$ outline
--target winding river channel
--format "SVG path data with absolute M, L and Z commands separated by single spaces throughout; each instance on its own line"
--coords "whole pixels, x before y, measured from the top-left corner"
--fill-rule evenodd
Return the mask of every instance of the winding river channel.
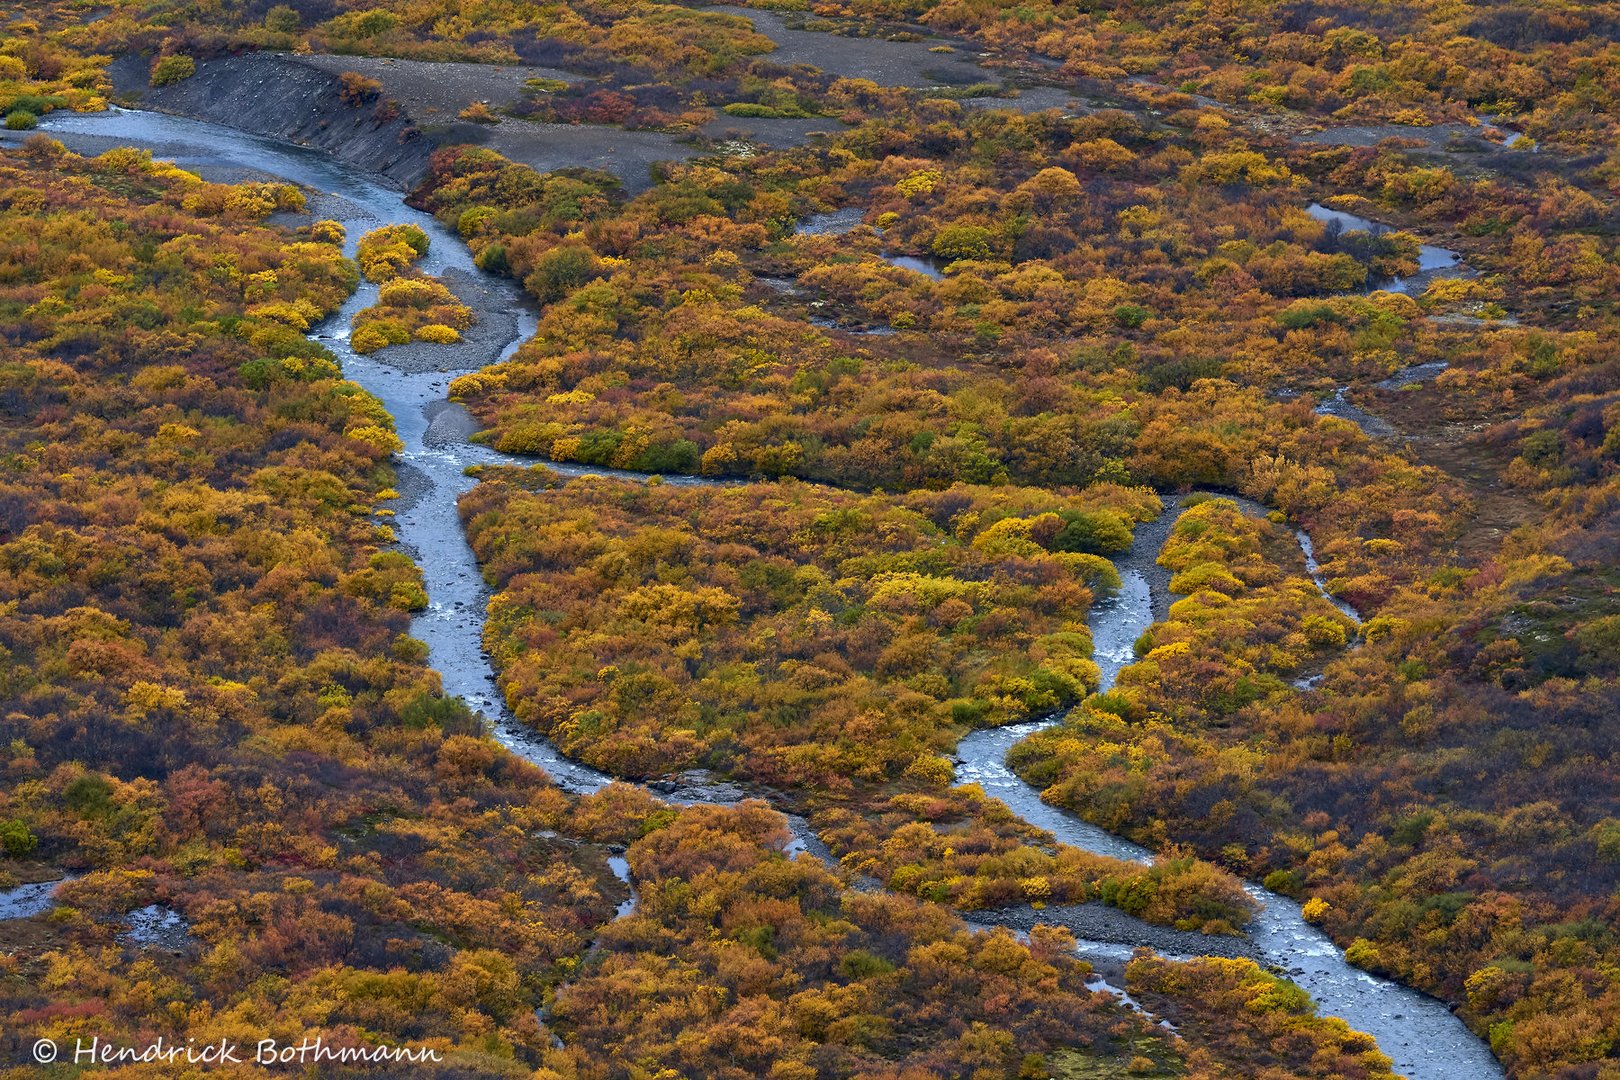
M 613 778 L 563 757 L 549 743 L 511 720 L 480 642 L 488 592 L 458 519 L 455 499 L 476 482 L 463 471 L 470 466 L 517 460 L 467 441 L 471 418 L 445 398 L 452 377 L 507 355 L 534 331 L 534 311 L 514 284 L 477 274 L 467 249 L 452 231 L 403 203 L 399 191 L 319 153 L 187 119 L 119 110 L 101 114 L 53 114 L 40 126 L 75 149 L 92 154 L 113 145 L 134 145 L 218 177 L 257 174 L 277 175 L 321 194 L 311 198 L 311 211 L 348 227 L 350 252 L 361 233 L 385 223 L 416 223 L 430 234 L 432 247 L 421 269 L 430 274 L 464 275 L 499 301 L 483 317 L 507 320 L 511 335 L 504 347 L 445 370 L 415 370 L 353 353 L 347 341 L 350 316 L 375 300 L 377 286 L 367 283 L 313 335 L 337 354 L 347 375 L 381 400 L 393 416 L 405 448 L 398 456 L 403 497 L 392 524 L 422 567 L 431 604 L 413 623 L 413 633 L 426 642 L 447 693 L 459 695 L 488 718 L 495 736 L 509 749 L 544 769 L 562 788 L 579 794 L 597 790 Z M 1440 1002 L 1349 966 L 1331 941 L 1304 921 L 1295 902 L 1249 885 L 1262 910 L 1249 929 L 1251 954 L 1288 974 L 1311 994 L 1321 1009 L 1374 1036 L 1400 1073 L 1417 1080 L 1486 1080 L 1502 1073 L 1488 1049 Z M 1025 819 L 1070 845 L 1122 859 L 1150 862 L 1151 852 L 1048 805 L 1005 766 L 1005 754 L 1012 744 L 1054 719 L 969 734 L 957 748 L 959 780 L 980 783 Z M 1132 551 L 1118 561 L 1124 587 L 1093 609 L 1091 622 L 1105 688 L 1132 659 L 1134 641 L 1168 605 L 1167 577 L 1154 560 L 1178 513 L 1174 507 L 1138 531 Z M 749 793 L 735 785 L 688 777 L 653 789 L 675 803 L 733 802 Z M 802 819 L 789 818 L 797 838 L 789 848 L 830 860 L 827 850 Z M 1128 955 L 1130 943 L 1085 946 L 1101 954 Z M 607 470 L 551 465 L 564 476 L 611 473 Z M 610 867 L 628 883 L 628 866 L 621 862 Z M 666 477 L 668 483 L 706 483 L 698 478 Z
M 1434 245 L 1419 244 L 1416 272 L 1410 275 L 1368 280 L 1368 289 L 1419 296 L 1435 280 L 1471 276 L 1473 272 L 1455 251 Z M 1353 213 L 1329 208 L 1316 201 L 1306 207 L 1307 214 L 1340 233 L 1362 232 L 1375 237 L 1396 231 L 1393 227 Z

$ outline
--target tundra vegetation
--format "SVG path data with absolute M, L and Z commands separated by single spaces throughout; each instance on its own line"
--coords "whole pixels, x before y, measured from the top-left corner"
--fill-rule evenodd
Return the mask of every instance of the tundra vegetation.
M 1 867 L 11 881 L 73 870 L 48 915 L 5 922 L 4 1012 L 45 1039 L 92 1034 L 123 1044 L 325 1036 L 338 1044 L 410 1043 L 442 1052 L 444 1075 L 617 1076 L 625 1055 L 744 1078 L 760 1063 L 851 1074 L 972 1059 L 1007 1071 L 1077 1045 L 1098 1061 L 1128 1062 L 1145 1043 L 1173 1062 L 1180 1052 L 1084 983 L 1089 972 L 1063 934 L 971 933 L 942 907 L 902 895 L 860 896 L 807 857 L 787 858 L 785 821 L 762 803 L 679 813 L 629 786 L 572 798 L 489 738 L 461 700 L 445 698 L 407 619 L 425 601 L 420 575 L 387 526 L 396 441 L 389 416 L 301 331 L 355 289 L 360 273 L 322 222 L 294 233 L 261 223 L 275 205 L 250 186 L 215 202 L 199 178 L 125 148 L 84 158 L 39 135 L 17 154 L 0 155 L 0 301 L 6 313 L 0 618 L 6 755 Z M 150 951 L 119 938 L 127 914 L 157 903 L 191 925 L 185 947 Z M 605 862 L 609 844 L 627 844 L 643 890 L 638 914 L 590 950 L 623 894 Z M 535 1007 L 548 1005 L 570 1048 L 555 1049 Z
M 1239 1059 L 1173 1039 L 1094 989 L 1066 931 L 970 931 L 945 906 L 907 894 L 857 892 L 807 854 L 790 858 L 784 817 L 761 802 L 678 810 L 627 784 L 572 797 L 494 741 L 459 699 L 446 698 L 407 619 L 426 602 L 420 574 L 391 533 L 393 421 L 304 331 L 352 293 L 361 275 L 329 221 L 291 229 L 264 222 L 296 192 L 219 186 L 127 148 L 83 158 L 41 135 L 0 158 L 0 293 L 11 341 L 4 372 L 0 630 L 6 710 L 1 868 L 10 882 L 72 871 L 47 914 L 1 922 L 0 994 L 18 1059 L 32 1038 L 97 1037 L 118 1045 L 296 1042 L 317 1030 L 334 1046 L 411 1045 L 442 1055 L 420 1074 L 621 1077 L 628 1062 L 713 1077 L 1045 1072 L 1049 1058 L 1104 1069 L 1235 1069 Z M 964 692 L 1014 712 L 1028 693 L 1076 699 L 1094 679 L 1082 630 L 1060 633 L 1059 601 L 1079 604 L 1112 568 L 1095 554 L 1033 551 L 1017 513 L 1124 522 L 1153 508 L 1153 496 L 1117 489 L 1063 498 L 1036 491 L 973 488 L 890 508 L 837 492 L 814 496 L 786 521 L 810 529 L 882 513 L 897 552 L 914 551 L 938 533 L 925 514 L 977 507 L 1006 525 L 965 530 L 947 557 L 976 572 L 1004 559 L 1014 597 L 1052 632 L 1041 667 L 1012 656 L 1000 673 L 950 667 Z M 768 591 L 794 592 L 792 563 L 780 558 L 715 568 L 760 577 L 748 616 L 768 633 Z M 122 936 L 129 915 L 154 904 L 185 919 L 184 941 L 156 949 Z M 646 540 L 610 540 L 624 581 L 676 534 L 671 527 Z M 623 892 L 606 857 L 624 843 L 640 889 L 634 914 L 612 921 Z M 918 691 L 908 706 L 919 746 L 932 748 L 948 719 Z M 1059 887 L 1093 888 L 1098 868 L 1072 854 L 1045 861 Z M 962 586 L 1004 625 L 978 626 L 965 641 L 1012 634 L 1015 612 L 964 578 Z M 889 590 L 899 610 L 874 617 L 874 640 L 906 622 L 908 571 Z M 810 730 L 796 740 L 759 740 L 761 760 L 789 744 L 815 750 Z M 1305 1017 L 1308 1040 L 1340 1040 L 1333 1024 Z M 832 528 L 825 545 L 855 556 L 848 528 Z M 1016 846 L 988 829 L 964 845 Z M 881 576 L 875 565 L 844 588 L 863 592 Z M 124 1067 L 128 1075 L 172 1075 L 160 1064 Z M 505 483 L 478 489 L 493 504 L 505 499 Z M 946 612 L 982 622 L 961 599 Z M 941 759 L 917 752 L 936 780 Z
M 139 53 L 154 84 L 246 48 L 560 65 L 585 78 L 531 84 L 516 117 L 688 130 L 722 117 L 827 117 L 840 129 L 795 149 L 717 147 L 631 198 L 604 172 L 537 172 L 481 146 L 446 146 L 414 197 L 540 304 L 539 332 L 512 356 L 451 385 L 496 448 L 549 461 L 739 480 L 726 489 L 560 478 L 543 469 L 489 469 L 460 509 L 495 594 L 485 638 L 514 714 L 581 759 L 631 779 L 699 766 L 774 792 L 810 815 L 838 858 L 837 872 L 783 856 L 782 822 L 763 806 L 675 811 L 626 786 L 576 800 L 494 747 L 404 635 L 422 580 L 386 530 L 390 421 L 303 333 L 367 275 L 401 291 L 380 321 L 431 340 L 446 301 L 410 273 L 414 236 L 390 233 L 349 263 L 324 231 L 258 224 L 302 198 L 277 184 L 212 185 L 124 150 L 79 160 L 42 141 L 3 159 L 6 334 L 0 624 L 10 755 L 0 831 L 12 873 L 89 870 L 6 963 L 7 1009 L 64 1033 L 104 1017 L 127 1033 L 275 1022 L 446 1042 L 471 1065 L 555 1075 L 1012 1076 L 1154 1073 L 1384 1076 L 1388 1063 L 1252 964 L 1133 962 L 1128 986 L 1180 1026 L 1174 1041 L 1088 997 L 1060 934 L 968 936 L 948 910 L 1098 898 L 1162 923 L 1229 933 L 1247 916 L 1233 873 L 1296 897 L 1356 963 L 1453 1001 L 1516 1077 L 1611 1077 L 1620 1033 L 1620 803 L 1613 718 L 1620 710 L 1620 403 L 1616 15 L 1605 5 L 1515 8 L 1479 3 L 1173 5 L 850 4 L 807 11 L 812 27 L 856 35 L 903 19 L 990 52 L 994 79 L 1055 82 L 1107 100 L 1029 114 L 771 61 L 772 43 L 736 17 L 661 4 L 349 3 L 194 6 L 113 1 L 90 22 L 70 3 L 15 7 L 0 44 L 0 110 L 10 128 L 109 99 L 108 58 Z M 950 746 L 964 730 L 1074 707 L 1064 722 L 1016 748 L 1013 764 L 1053 802 L 1166 853 L 1135 870 L 1047 843 L 973 788 L 951 788 Z M 1266 504 L 1267 518 L 1220 498 L 1195 505 L 1157 556 L 1177 597 L 1108 694 L 1097 694 L 1084 615 L 1111 583 L 1107 562 L 1170 493 L 1217 487 Z M 193 919 L 197 953 L 163 961 L 118 949 L 105 918 L 157 900 Z M 1476 273 L 1391 293 L 1366 286 L 1417 269 L 1420 237 L 1457 249 Z M 1420 137 L 1486 113 L 1535 143 L 1451 153 Z M 642 904 L 612 925 L 607 843 L 628 843 Z M 1340 386 L 1395 433 L 1383 438 L 1313 407 Z M 1304 211 L 1314 199 L 1397 226 L 1381 236 L 1332 229 Z M 1309 531 L 1328 591 L 1356 608 L 1359 625 L 1317 592 L 1290 533 Z M 794 231 L 809 214 L 853 207 L 863 222 L 839 238 Z M 374 81 L 356 75 L 334 108 L 399 108 Z M 1346 146 L 1296 136 L 1347 123 L 1392 136 Z M 1377 385 L 1410 365 L 1446 364 L 1439 377 L 1402 388 Z
M 507 362 L 458 379 L 451 391 L 485 419 L 493 446 L 559 461 L 738 477 L 788 477 L 901 499 L 962 484 L 1052 490 L 1224 487 L 1275 507 L 1276 522 L 1253 522 L 1218 504 L 1197 509 L 1163 554 L 1185 597 L 1149 632 L 1118 686 L 1017 751 L 1018 768 L 1060 804 L 1156 847 L 1185 843 L 1209 861 L 1301 898 L 1356 962 L 1454 1000 L 1517 1076 L 1554 1075 L 1610 1053 L 1616 941 L 1612 714 L 1620 694 L 1612 635 L 1619 401 L 1608 335 L 1616 268 L 1601 167 L 1564 197 L 1498 171 L 1447 172 L 1444 193 L 1411 194 L 1433 173 L 1396 147 L 1302 149 L 1241 139 L 1213 109 L 1187 108 L 1156 125 L 1124 112 L 1021 116 L 920 100 L 906 120 L 873 119 L 811 148 L 670 167 L 665 184 L 631 200 L 592 175 L 532 175 L 526 197 L 499 205 L 528 172 L 477 148 L 443 152 L 424 198 L 492 267 L 514 275 L 544 304 L 540 332 Z M 1337 234 L 1302 213 L 1311 191 L 1457 243 L 1480 276 L 1436 282 L 1417 295 L 1361 291 L 1363 281 L 1414 269 L 1406 240 Z M 1348 382 L 1400 432 L 1386 441 L 1313 409 L 1313 400 Z M 516 709 L 552 708 L 501 643 L 510 610 L 497 604 L 490 637 Z M 1367 619 L 1357 628 L 1309 585 L 1286 528 L 1310 531 L 1329 589 Z M 836 240 L 792 231 L 805 214 L 846 204 L 865 209 L 866 226 Z M 868 812 L 829 834 L 859 853 L 884 840 L 885 816 Z M 1387 391 L 1371 385 L 1414 363 L 1448 364 L 1434 383 Z M 679 710 L 650 710 L 663 738 L 705 740 Z M 623 736 L 579 701 L 591 742 L 607 754 Z M 938 280 L 889 263 L 891 254 L 934 254 L 946 271 Z M 943 898 L 977 897 L 908 869 Z M 855 857 L 894 881 L 894 862 Z M 496 559 L 492 581 L 518 580 Z M 541 728 L 574 732 L 561 715 Z

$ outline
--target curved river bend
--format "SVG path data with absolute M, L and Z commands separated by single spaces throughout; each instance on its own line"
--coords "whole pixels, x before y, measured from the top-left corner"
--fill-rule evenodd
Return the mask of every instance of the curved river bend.
M 1354 1028 L 1374 1035 L 1381 1050 L 1394 1060 L 1396 1071 L 1414 1080 L 1482 1080 L 1503 1075 L 1499 1064 L 1484 1045 L 1439 1000 L 1352 967 L 1326 935 L 1304 920 L 1297 902 L 1247 882 L 1244 889 L 1262 908 L 1246 930 L 1258 956 L 1308 991 L 1323 1013 L 1343 1018 Z M 1020 817 L 1054 834 L 1061 841 L 1100 855 L 1149 864 L 1153 852 L 1042 801 L 1039 791 L 1019 778 L 1004 762 L 1011 746 L 1033 733 L 1062 722 L 1058 717 L 1003 728 L 974 731 L 957 746 L 959 782 L 975 782 L 1002 800 Z M 1123 584 L 1117 595 L 1095 605 L 1090 619 L 1103 691 L 1112 687 L 1121 669 L 1134 660 L 1134 642 L 1168 606 L 1166 577 L 1155 561 L 1182 508 L 1172 502 L 1158 519 L 1138 528 L 1132 550 L 1117 561 Z M 1310 575 L 1327 597 L 1307 536 L 1298 532 Z M 1250 514 L 1265 509 L 1247 500 L 1233 499 Z M 1352 607 L 1335 601 L 1349 617 L 1360 619 Z
M 1472 276 L 1473 272 L 1455 251 L 1434 245 L 1419 244 L 1417 272 L 1411 275 L 1368 280 L 1369 291 L 1373 290 L 1420 295 L 1434 280 Z M 1395 231 L 1394 227 L 1348 212 L 1329 208 L 1316 201 L 1306 207 L 1307 215 L 1342 233 L 1361 232 L 1376 236 Z
M 461 696 L 490 719 L 493 732 L 509 749 L 545 769 L 562 788 L 579 794 L 597 790 L 613 778 L 562 756 L 548 742 L 511 720 L 480 642 L 488 592 L 459 522 L 455 499 L 475 482 L 464 474 L 466 466 L 514 460 L 465 440 L 465 414 L 445 402 L 449 379 L 463 370 L 412 372 L 352 352 L 347 341 L 350 315 L 373 302 L 378 287 L 366 282 L 315 335 L 337 354 L 346 375 L 380 399 L 393 416 L 405 448 L 399 455 L 403 481 L 414 472 L 420 493 L 399 510 L 394 525 L 420 563 L 432 603 L 413 623 L 413 633 L 427 643 L 447 693 Z M 399 192 L 324 155 L 215 126 L 163 115 L 117 111 L 101 114 L 52 114 L 41 127 L 91 153 L 112 145 L 138 145 L 184 166 L 248 170 L 282 177 L 322 193 L 312 209 L 347 226 L 351 253 L 360 233 L 386 223 L 415 223 L 433 238 L 422 271 L 478 273 L 459 238 L 433 218 L 403 205 Z M 1249 884 L 1249 893 L 1265 907 L 1249 930 L 1257 953 L 1308 990 L 1323 1011 L 1373 1035 L 1399 1071 L 1414 1080 L 1482 1080 L 1502 1074 L 1490 1052 L 1439 1001 L 1352 968 L 1327 938 L 1303 920 L 1295 903 Z M 958 746 L 961 780 L 978 782 L 1027 820 L 1076 847 L 1123 859 L 1151 861 L 1151 852 L 1042 802 L 1037 791 L 1012 774 L 1003 761 L 1010 745 L 1053 720 L 971 733 Z M 1132 659 L 1135 639 L 1166 606 L 1165 579 L 1154 562 L 1177 513 L 1174 508 L 1138 531 L 1134 548 L 1119 564 L 1124 584 L 1118 595 L 1095 606 L 1091 625 L 1105 688 Z M 519 316 L 506 356 L 533 331 L 534 315 L 514 283 L 483 278 Z M 734 786 L 696 783 L 659 794 L 676 803 L 732 802 L 747 793 Z M 827 857 L 826 849 L 801 819 L 789 819 L 797 836 L 790 849 Z M 550 465 L 564 475 L 604 474 L 610 470 Z M 702 483 L 698 478 L 667 477 L 666 483 Z

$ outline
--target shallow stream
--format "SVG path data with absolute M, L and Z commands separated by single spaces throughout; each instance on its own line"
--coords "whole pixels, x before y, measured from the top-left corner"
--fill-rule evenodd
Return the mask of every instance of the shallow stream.
M 1418 255 L 1418 268 L 1415 274 L 1369 280 L 1369 290 L 1420 295 L 1434 280 L 1472 276 L 1473 272 L 1455 251 L 1434 245 L 1420 244 Z M 1311 217 L 1345 233 L 1363 232 L 1376 236 L 1395 231 L 1391 226 L 1345 211 L 1329 208 L 1312 201 L 1305 210 Z

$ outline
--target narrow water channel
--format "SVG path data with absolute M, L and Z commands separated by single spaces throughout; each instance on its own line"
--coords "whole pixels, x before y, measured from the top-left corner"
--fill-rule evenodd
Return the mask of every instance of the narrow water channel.
M 1483 1044 L 1439 1000 L 1354 968 L 1326 935 L 1303 919 L 1299 903 L 1247 882 L 1243 888 L 1262 908 L 1246 930 L 1257 955 L 1308 991 L 1323 1013 L 1340 1017 L 1356 1029 L 1371 1034 L 1408 1080 L 1485 1080 L 1503 1075 L 1499 1064 Z M 1024 819 L 1052 833 L 1060 841 L 1104 856 L 1151 863 L 1153 852 L 1042 801 L 1038 790 L 1024 782 L 1006 764 L 1006 754 L 1018 740 L 1063 721 L 1055 717 L 1018 726 L 972 732 L 957 747 L 959 783 L 976 782 Z M 1121 669 L 1134 659 L 1133 644 L 1168 604 L 1166 578 L 1155 564 L 1159 552 L 1182 508 L 1173 503 L 1157 519 L 1138 529 L 1132 549 L 1117 560 L 1123 585 L 1116 595 L 1093 606 L 1090 620 L 1102 691 L 1112 688 Z M 1306 534 L 1296 533 L 1317 586 L 1328 596 Z M 1263 509 L 1246 500 L 1236 500 L 1247 513 Z M 1356 609 L 1340 602 L 1341 610 L 1360 621 Z
M 338 355 L 346 375 L 380 399 L 394 417 L 405 448 L 399 456 L 403 486 L 413 488 L 393 523 L 423 570 L 432 605 L 413 622 L 413 633 L 427 643 L 447 693 L 459 695 L 490 719 L 495 736 L 512 751 L 542 767 L 567 791 L 594 792 L 612 778 L 561 756 L 550 744 L 513 721 L 496 686 L 492 667 L 481 646 L 487 592 L 456 512 L 456 498 L 475 482 L 463 472 L 468 465 L 512 461 L 500 454 L 465 442 L 465 416 L 444 401 L 450 379 L 462 370 L 412 372 L 353 352 L 346 341 L 350 315 L 373 302 L 377 286 L 366 284 L 314 334 Z M 282 177 L 323 193 L 313 210 L 348 227 L 350 252 L 361 233 L 384 223 L 415 223 L 427 231 L 433 243 L 421 269 L 428 273 L 474 272 L 469 254 L 452 231 L 402 203 L 399 192 L 323 155 L 207 124 L 158 114 L 117 111 L 103 114 L 52 114 L 41 126 L 76 149 L 93 153 L 112 145 L 138 145 L 187 167 L 246 170 Z M 1251 928 L 1252 943 L 1265 960 L 1291 973 L 1326 1012 L 1374 1035 L 1400 1072 L 1415 1080 L 1481 1080 L 1502 1075 L 1490 1053 L 1439 1001 L 1353 969 L 1327 938 L 1305 922 L 1293 902 L 1250 885 L 1249 892 L 1265 907 Z M 1146 861 L 1150 852 L 1041 802 L 1038 792 L 1008 771 L 1004 759 L 1010 744 L 1039 727 L 1040 723 L 972 733 L 958 747 L 961 780 L 979 782 L 1019 814 L 1069 844 L 1115 857 Z M 1166 576 L 1156 570 L 1156 555 L 1174 522 L 1173 510 L 1139 530 L 1132 551 L 1118 562 L 1124 585 L 1116 596 L 1094 607 L 1091 617 L 1097 660 L 1107 688 L 1131 659 L 1135 640 L 1167 603 Z M 733 802 L 747 794 L 733 785 L 692 782 L 659 794 L 677 803 Z M 485 281 L 505 295 L 509 315 L 517 316 L 511 350 L 533 330 L 533 315 L 515 284 Z M 826 850 L 801 819 L 790 819 L 797 836 L 794 847 L 826 858 Z M 563 475 L 602 474 L 611 470 L 553 465 Z M 707 483 L 699 478 L 666 477 L 669 483 Z
M 1418 269 L 1415 274 L 1368 280 L 1368 289 L 1419 296 L 1434 280 L 1472 276 L 1473 272 L 1455 251 L 1434 245 L 1420 244 L 1418 254 Z M 1364 232 L 1373 237 L 1395 231 L 1391 226 L 1348 212 L 1329 208 L 1313 201 L 1305 210 L 1311 217 L 1345 233 Z
M 1315 413 L 1347 420 L 1357 425 L 1365 433 L 1373 438 L 1394 439 L 1400 434 L 1388 421 L 1355 405 L 1348 398 L 1350 387 L 1340 386 L 1322 398 L 1315 407 Z M 1389 377 L 1373 384 L 1374 388 L 1384 390 L 1398 390 L 1418 385 L 1435 378 L 1450 366 L 1444 360 L 1410 365 L 1399 370 Z M 1307 563 L 1314 566 L 1314 552 L 1306 550 Z M 1301 546 L 1309 546 L 1308 538 L 1304 538 Z
M 837 210 L 813 214 L 802 221 L 794 230 L 794 236 L 843 236 L 864 222 L 865 210 L 859 207 L 846 207 Z M 943 262 L 934 258 L 879 252 L 877 256 L 895 267 L 922 274 L 934 281 L 942 281 L 944 277 Z M 882 236 L 884 230 L 874 227 L 874 231 Z

